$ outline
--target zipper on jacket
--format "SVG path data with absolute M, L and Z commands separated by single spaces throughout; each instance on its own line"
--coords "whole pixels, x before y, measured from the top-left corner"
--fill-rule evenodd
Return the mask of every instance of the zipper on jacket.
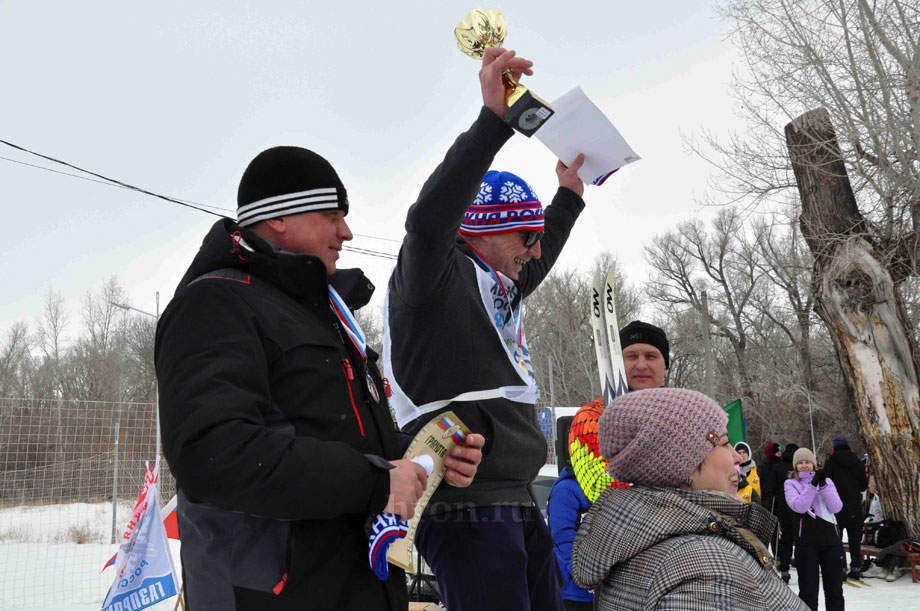
M 342 363 L 343 372 L 345 376 L 349 395 L 353 409 L 357 419 L 362 437 L 365 436 L 363 425 L 358 409 L 355 403 L 351 382 L 354 378 L 354 372 L 351 364 L 349 358 L 343 358 Z
M 385 377 L 383 377 L 382 380 L 384 386 L 385 396 L 389 398 L 390 397 L 392 396 L 392 392 L 389 380 Z
M 274 585 L 273 591 L 275 595 L 280 595 L 284 587 L 285 587 L 288 576 L 287 571 L 283 575 L 282 579 L 275 587 Z

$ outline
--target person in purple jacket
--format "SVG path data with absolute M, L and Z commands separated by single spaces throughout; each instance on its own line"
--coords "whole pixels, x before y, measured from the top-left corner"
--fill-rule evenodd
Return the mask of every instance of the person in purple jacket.
M 784 483 L 785 498 L 790 509 L 798 515 L 794 527 L 796 568 L 798 574 L 799 596 L 812 611 L 817 611 L 819 570 L 822 575 L 826 610 L 831 611 L 844 611 L 844 603 L 842 583 L 844 553 L 835 514 L 842 510 L 842 502 L 833 481 L 827 477 L 822 468 L 816 471 L 815 455 L 807 448 L 798 448 L 793 457 L 794 472 Z

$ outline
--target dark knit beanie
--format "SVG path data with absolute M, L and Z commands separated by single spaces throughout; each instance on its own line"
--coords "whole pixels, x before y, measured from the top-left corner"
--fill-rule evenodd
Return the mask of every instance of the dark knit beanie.
M 655 388 L 630 392 L 616 398 L 604 411 L 599 422 L 599 441 L 601 454 L 609 459 L 611 471 L 619 480 L 645 486 L 677 487 L 686 482 L 712 449 L 719 444 L 721 435 L 725 434 L 728 417 L 724 410 L 712 399 L 697 391 L 674 388 Z
M 279 146 L 264 151 L 255 157 L 244 172 L 238 190 L 238 222 L 241 227 L 247 227 L 264 220 L 308 212 L 328 210 L 341 210 L 348 214 L 347 192 L 335 170 L 325 158 L 307 149 L 291 146 Z
M 660 328 L 651 324 L 636 320 L 630 323 L 620 330 L 619 334 L 621 346 L 621 350 L 630 345 L 640 343 L 648 344 L 658 349 L 664 358 L 665 368 L 669 369 L 670 362 L 669 345 L 665 332 Z
M 849 446 L 848 438 L 842 436 L 838 436 L 833 439 L 832 446 L 835 450 L 839 447 L 844 445 Z

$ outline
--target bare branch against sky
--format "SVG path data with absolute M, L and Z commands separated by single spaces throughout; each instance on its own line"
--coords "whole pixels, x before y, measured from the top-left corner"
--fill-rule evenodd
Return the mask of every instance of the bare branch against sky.
M 401 239 L 405 212 L 448 144 L 474 120 L 480 104 L 475 63 L 456 49 L 452 29 L 474 5 L 458 2 L 393 1 L 383 10 L 368 12 L 339 3 L 200 1 L 165 0 L 149 6 L 110 0 L 88 2 L 7 0 L 0 2 L 0 139 L 170 197 L 234 211 L 237 180 L 248 161 L 267 145 L 294 144 L 316 149 L 335 165 L 349 190 L 355 248 L 394 253 L 398 244 L 373 238 Z M 646 274 L 640 246 L 658 231 L 700 213 L 693 196 L 706 190 L 707 165 L 683 150 L 679 130 L 720 129 L 731 119 L 731 102 L 726 93 L 733 51 L 709 2 L 602 3 L 573 1 L 562 9 L 537 10 L 533 2 L 509 0 L 500 4 L 508 25 L 506 45 L 536 62 L 531 86 L 549 101 L 578 85 L 603 109 L 643 159 L 587 193 L 587 221 L 578 224 L 559 265 L 575 269 L 605 249 L 615 253 L 628 275 L 638 281 Z M 117 274 L 129 304 L 151 311 L 158 290 L 165 306 L 214 216 L 138 193 L 33 167 L 75 172 L 3 145 L 0 149 L 0 191 L 7 231 L 2 242 L 3 281 L 0 285 L 0 331 L 20 320 L 34 321 L 49 290 L 59 291 L 71 317 L 79 315 L 79 295 Z M 547 202 L 556 188 L 552 155 L 536 140 L 516 136 L 496 159 L 496 166 L 523 175 Z M 393 261 L 348 251 L 340 265 L 364 268 L 378 287 L 384 287 Z

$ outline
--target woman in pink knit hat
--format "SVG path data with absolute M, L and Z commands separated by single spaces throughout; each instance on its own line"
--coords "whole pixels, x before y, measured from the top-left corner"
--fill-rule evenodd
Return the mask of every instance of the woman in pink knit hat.
M 593 588 L 599 611 L 659 608 L 710 611 L 717 609 L 806 610 L 805 604 L 780 580 L 767 546 L 776 526 L 776 518 L 757 503 L 742 503 L 737 492 L 741 459 L 728 442 L 726 413 L 709 397 L 688 389 L 658 388 L 631 392 L 617 398 L 605 411 L 599 422 L 600 449 L 610 462 L 611 472 L 618 480 L 633 483 L 632 489 L 608 488 L 586 514 L 572 550 L 574 580 L 584 587 Z

